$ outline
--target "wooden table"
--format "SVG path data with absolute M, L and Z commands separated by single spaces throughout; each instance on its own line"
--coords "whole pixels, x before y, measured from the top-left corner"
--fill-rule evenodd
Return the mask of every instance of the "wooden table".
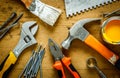
M 35 36 L 36 40 L 41 44 L 45 47 L 45 54 L 42 63 L 43 78 L 58 78 L 58 76 L 57 71 L 53 68 L 54 60 L 50 52 L 49 53 L 48 43 L 48 39 L 50 38 L 54 39 L 61 47 L 61 43 L 65 40 L 68 35 L 69 30 L 75 22 L 76 23 L 78 20 L 86 18 L 101 17 L 103 22 L 106 19 L 102 17 L 102 15 L 103 13 L 110 12 L 119 8 L 120 8 L 120 1 L 115 2 L 111 4 L 100 7 L 78 15 L 71 18 L 67 19 L 65 13 L 64 0 L 42 0 L 42 2 L 43 2 L 50 5 L 60 9 L 62 10 L 62 13 L 55 25 L 54 27 L 49 26 L 43 22 L 37 17 L 28 11 L 25 7 L 23 3 L 19 0 L 1 0 L 0 3 L 0 24 L 2 24 L 10 15 L 13 11 L 17 12 L 18 16 L 22 11 L 24 14 L 24 15 L 20 21 L 19 26 L 13 27 L 7 34 L 0 42 L 0 63 L 2 62 L 5 57 L 9 52 L 9 51 L 13 50 L 17 43 L 20 37 L 20 31 L 22 24 L 23 23 L 27 21 L 37 21 L 38 25 L 39 23 L 39 28 L 37 33 Z M 63 52 L 67 57 L 71 57 L 71 59 L 72 63 L 80 74 L 82 78 L 99 78 L 99 76 L 97 72 L 93 69 L 91 69 L 87 68 L 86 63 L 87 58 L 90 57 L 95 57 L 98 63 L 98 67 L 103 71 L 108 78 L 120 78 L 120 71 L 117 69 L 104 58 L 94 50 L 81 41 L 76 39 L 76 40 L 73 41 L 68 51 L 64 52 Z M 32 53 L 32 50 L 36 48 L 36 45 L 34 45 L 24 50 L 22 54 L 21 54 L 14 67 L 10 73 L 9 78 L 17 78 L 19 74 L 20 74 L 30 57 Z M 106 45 L 102 40 L 101 38 L 100 31 L 102 22 L 93 22 L 95 23 L 90 23 L 85 26 L 88 31 L 96 38 L 102 43 Z M 109 46 L 105 46 L 108 47 L 116 53 L 116 54 L 120 55 L 120 50 L 117 48 L 112 48 Z M 72 78 L 71 74 L 65 69 L 65 71 L 67 78 Z M 40 76 L 39 72 L 37 78 L 41 77 Z

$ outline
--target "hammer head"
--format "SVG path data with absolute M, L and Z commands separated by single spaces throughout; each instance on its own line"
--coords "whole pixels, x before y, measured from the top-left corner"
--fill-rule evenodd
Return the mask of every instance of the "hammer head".
M 79 21 L 73 25 L 73 26 L 70 30 L 68 38 L 64 41 L 63 42 L 62 44 L 63 48 L 68 49 L 70 45 L 70 43 L 71 43 L 73 39 L 77 39 L 77 38 L 83 41 L 84 41 L 89 34 L 89 33 L 83 26 L 88 23 L 93 21 L 102 20 L 99 18 L 86 18 L 88 19 L 84 19 Z

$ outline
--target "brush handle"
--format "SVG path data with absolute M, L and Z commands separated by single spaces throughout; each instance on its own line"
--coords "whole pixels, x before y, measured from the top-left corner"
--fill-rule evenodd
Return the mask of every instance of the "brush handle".
M 30 6 L 33 1 L 34 0 L 21 0 L 25 5 L 27 8 Z

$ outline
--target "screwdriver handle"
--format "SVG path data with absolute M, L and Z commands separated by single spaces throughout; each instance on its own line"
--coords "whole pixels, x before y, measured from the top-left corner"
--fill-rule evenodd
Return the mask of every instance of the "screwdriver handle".
M 65 66 L 70 72 L 74 77 L 75 78 L 81 78 L 79 74 L 72 64 L 71 62 L 71 58 L 65 57 L 64 58 L 63 56 L 62 61 Z
M 9 73 L 13 67 L 17 59 L 13 52 L 11 51 L 8 56 L 7 56 L 3 62 L 0 66 L 1 70 L 0 68 L 0 78 L 7 78 L 7 77 Z
M 59 78 L 66 78 L 63 67 L 61 61 L 55 61 L 55 64 L 53 66 L 58 72 Z

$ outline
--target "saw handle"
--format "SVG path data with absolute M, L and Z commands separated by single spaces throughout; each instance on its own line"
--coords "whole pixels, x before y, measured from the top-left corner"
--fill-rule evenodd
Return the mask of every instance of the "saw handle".
M 7 77 L 9 73 L 13 67 L 17 59 L 13 53 L 12 50 L 10 53 L 5 59 L 0 66 L 0 78 L 7 78 Z
M 63 67 L 61 61 L 56 61 L 54 65 L 53 66 L 58 72 L 59 78 L 66 78 Z
M 88 45 L 94 49 L 98 52 L 110 62 L 114 65 L 115 63 L 119 58 L 119 57 L 107 48 L 96 39 L 96 38 L 89 34 L 87 38 L 86 38 L 84 42 Z M 116 59 L 112 59 L 113 57 Z M 111 58 L 112 60 L 111 62 Z
M 65 66 L 70 72 L 74 77 L 75 78 L 81 78 L 79 74 L 72 64 L 71 62 L 71 58 L 65 57 L 64 58 L 63 56 L 62 61 Z

